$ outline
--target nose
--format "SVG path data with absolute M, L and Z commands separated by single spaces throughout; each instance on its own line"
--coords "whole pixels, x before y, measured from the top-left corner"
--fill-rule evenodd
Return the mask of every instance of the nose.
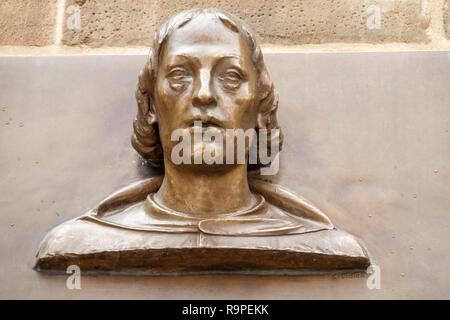
M 194 94 L 193 99 L 193 105 L 196 107 L 212 107 L 216 106 L 216 101 L 211 82 L 210 70 L 205 69 L 201 69 L 199 75 L 197 83 L 197 88 Z

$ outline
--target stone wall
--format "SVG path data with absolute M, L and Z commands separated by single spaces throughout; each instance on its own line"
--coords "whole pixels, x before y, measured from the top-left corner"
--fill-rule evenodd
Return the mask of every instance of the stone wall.
M 368 44 L 379 46 L 387 44 L 420 45 L 422 49 L 440 49 L 448 50 L 450 46 L 450 0 L 254 0 L 181 0 L 177 1 L 157 0 L 31 0 L 27 1 L 3 0 L 0 3 L 0 46 L 27 46 L 73 48 L 107 48 L 148 47 L 156 28 L 170 16 L 184 9 L 199 7 L 216 7 L 233 13 L 247 22 L 259 36 L 260 43 L 264 45 L 287 46 L 297 46 L 320 45 L 325 48 L 336 48 L 336 44 Z
M 444 6 L 444 17 L 445 31 L 447 39 L 450 39 L 450 0 L 446 0 Z

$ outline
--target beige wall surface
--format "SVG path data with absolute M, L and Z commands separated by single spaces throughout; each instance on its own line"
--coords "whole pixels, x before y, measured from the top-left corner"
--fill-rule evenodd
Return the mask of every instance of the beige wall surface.
M 54 54 L 55 48 L 60 49 L 58 53 L 70 52 L 76 48 L 133 48 L 149 46 L 156 28 L 170 16 L 186 9 L 215 7 L 233 13 L 244 20 L 253 28 L 262 44 L 272 47 L 318 48 L 331 51 L 347 50 L 360 50 L 367 44 L 369 49 L 387 51 L 400 48 L 427 50 L 446 50 L 450 49 L 449 0 L 267 0 L 186 0 L 174 1 L 152 0 L 116 0 L 112 1 L 90 0 L 35 0 L 23 1 L 5 0 L 0 2 L 0 54 L 11 54 L 23 52 L 23 48 L 34 49 L 41 47 L 48 48 L 43 52 Z
M 272 180 L 306 197 L 327 213 L 335 225 L 361 238 L 381 271 L 381 288 L 369 290 L 366 284 L 367 276 L 360 274 L 341 274 L 286 276 L 215 275 L 143 277 L 81 274 L 81 290 L 67 290 L 66 285 L 67 276 L 38 273 L 32 270 L 33 259 L 40 241 L 51 227 L 82 214 L 111 192 L 136 180 L 156 174 L 155 170 L 144 167 L 128 141 L 136 109 L 134 94 L 138 72 L 145 62 L 145 56 L 0 57 L 0 171 L 2 175 L 0 182 L 0 298 L 58 298 L 213 299 L 273 299 L 348 298 L 363 299 L 450 298 L 450 260 L 449 256 L 450 204 L 450 57 L 448 52 L 402 52 L 398 53 L 326 53 L 266 54 L 265 58 L 280 95 L 279 120 L 285 134 L 285 147 L 281 154 L 279 173 Z
M 114 2 L 96 1 L 85 1 L 80 7 L 81 20 L 80 29 L 70 29 L 64 24 L 63 44 L 74 45 L 105 46 L 148 45 L 155 29 L 171 16 L 183 10 L 199 7 L 212 7 L 222 9 L 238 16 L 249 24 L 254 29 L 262 43 L 289 44 L 322 43 L 327 42 L 381 42 L 385 41 L 420 42 L 427 40 L 426 30 L 429 24 L 429 13 L 422 10 L 421 0 L 401 1 L 386 1 L 334 0 L 325 1 L 307 0 L 274 1 L 270 0 L 223 1 L 219 0 L 181 1 L 147 0 L 141 1 L 119 0 Z M 82 2 L 73 0 L 65 2 L 68 6 Z M 380 22 L 379 29 L 375 20 L 379 17 Z M 373 16 L 373 28 L 371 22 L 369 16 Z M 366 26 L 368 18 L 370 27 Z

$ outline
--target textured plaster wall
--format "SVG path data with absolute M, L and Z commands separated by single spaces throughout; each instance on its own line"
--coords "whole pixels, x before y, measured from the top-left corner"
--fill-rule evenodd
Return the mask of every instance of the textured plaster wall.
M 248 23 L 257 34 L 260 42 L 264 47 L 287 48 L 317 48 L 332 51 L 342 48 L 353 49 L 367 45 L 374 49 L 380 48 L 387 50 L 401 47 L 437 50 L 448 50 L 450 46 L 450 0 L 245 0 L 184 0 L 176 1 L 154 0 L 41 0 L 19 1 L 5 0 L 0 2 L 0 53 L 12 53 L 28 48 L 45 52 L 45 48 L 52 48 L 47 52 L 59 52 L 92 49 L 119 48 L 143 48 L 149 46 L 155 30 L 165 19 L 182 10 L 199 7 L 213 7 L 222 9 L 237 15 Z

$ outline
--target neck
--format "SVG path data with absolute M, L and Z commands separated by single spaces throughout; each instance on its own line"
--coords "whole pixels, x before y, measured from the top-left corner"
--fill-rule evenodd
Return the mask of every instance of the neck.
M 234 166 L 223 170 L 211 172 L 207 172 L 175 165 L 169 161 L 165 161 L 165 175 L 161 187 L 155 195 L 154 199 L 161 204 L 173 210 L 189 214 L 200 217 L 211 217 L 215 215 L 220 216 L 220 213 L 230 213 L 244 210 L 249 208 L 256 204 L 256 200 L 250 191 L 247 179 L 247 164 Z

